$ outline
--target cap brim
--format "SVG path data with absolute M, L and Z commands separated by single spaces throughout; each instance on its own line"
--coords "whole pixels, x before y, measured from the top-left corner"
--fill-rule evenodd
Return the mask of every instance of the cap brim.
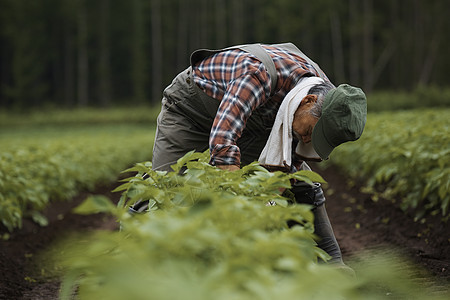
M 324 129 L 322 120 L 320 117 L 318 121 L 316 124 L 313 129 L 312 136 L 312 143 L 315 150 L 320 157 L 324 160 L 328 159 L 328 158 L 334 147 L 329 144 L 324 133 Z

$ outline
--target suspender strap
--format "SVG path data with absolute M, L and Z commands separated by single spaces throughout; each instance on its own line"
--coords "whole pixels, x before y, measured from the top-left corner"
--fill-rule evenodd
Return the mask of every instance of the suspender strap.
M 261 61 L 267 70 L 271 81 L 271 95 L 275 94 L 274 93 L 277 82 L 277 74 L 276 70 L 275 65 L 272 59 L 265 49 L 259 44 L 249 44 L 245 45 L 233 46 L 228 48 L 217 50 L 200 49 L 193 52 L 191 56 L 191 66 L 203 59 L 211 55 L 227 50 L 240 49 L 254 55 L 257 59 Z M 325 74 L 316 63 L 307 56 L 298 48 L 294 44 L 290 43 L 284 43 L 280 44 L 271 45 L 295 53 L 302 57 L 308 64 L 314 68 L 322 79 L 328 80 Z
M 302 58 L 306 60 L 306 62 L 314 68 L 319 74 L 322 79 L 326 79 L 327 78 L 326 76 L 319 66 L 312 60 L 307 56 L 297 47 L 292 43 L 281 43 L 283 44 L 279 44 L 271 45 L 277 47 L 299 54 Z
M 267 70 L 271 81 L 271 95 L 274 94 L 277 82 L 277 74 L 274 62 L 268 53 L 264 49 L 260 44 L 249 44 L 247 45 L 233 46 L 225 49 L 217 50 L 199 49 L 192 53 L 191 58 L 191 66 L 203 59 L 213 54 L 228 50 L 236 49 L 240 49 L 254 55 L 257 59 L 261 61 Z
M 265 66 L 270 77 L 271 83 L 271 93 L 269 94 L 273 95 L 275 91 L 275 88 L 277 84 L 277 74 L 274 62 L 270 56 L 260 44 L 249 44 L 251 45 L 246 45 L 239 48 L 241 49 L 247 52 L 248 52 L 258 58 L 263 64 Z

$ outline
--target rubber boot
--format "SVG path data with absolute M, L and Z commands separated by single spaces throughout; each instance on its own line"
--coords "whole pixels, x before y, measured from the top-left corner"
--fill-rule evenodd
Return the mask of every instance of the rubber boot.
M 149 205 L 149 201 L 148 200 L 142 201 L 143 200 L 139 200 L 131 206 L 129 207 L 128 212 L 132 215 L 137 214 L 141 214 L 147 212 L 149 208 L 148 205 Z M 144 180 L 150 177 L 147 173 L 145 173 L 142 175 L 142 179 Z
M 138 200 L 136 203 L 129 207 L 129 208 L 128 212 L 132 215 L 137 214 L 141 214 L 147 212 L 148 210 L 149 201 L 148 200 L 144 201 Z
M 326 211 L 325 204 L 321 204 L 320 206 L 314 208 L 312 211 L 314 215 L 314 234 L 319 238 L 317 242 L 319 247 L 332 257 L 329 263 L 338 263 L 343 264 L 341 251 L 338 243 L 336 239 L 329 219 Z
M 314 214 L 314 225 L 315 229 L 314 234 L 319 238 L 318 243 L 318 247 L 328 253 L 332 258 L 330 262 L 334 262 L 338 263 L 342 262 L 342 257 L 341 252 L 330 223 L 325 207 L 325 197 L 322 189 L 320 183 L 315 183 L 311 185 L 304 182 L 295 183 L 291 190 L 294 194 L 296 203 L 313 205 L 315 207 L 311 210 Z
M 296 203 L 308 204 L 315 206 L 312 210 L 314 217 L 314 233 L 318 238 L 317 243 L 319 248 L 323 250 L 332 257 L 328 262 L 334 265 L 350 276 L 355 277 L 355 272 L 343 262 L 340 248 L 333 231 L 325 206 L 325 197 L 322 189 L 320 183 L 315 183 L 312 185 L 302 182 L 293 185 L 291 190 L 294 194 Z M 289 221 L 287 225 L 291 226 L 295 225 L 295 222 Z

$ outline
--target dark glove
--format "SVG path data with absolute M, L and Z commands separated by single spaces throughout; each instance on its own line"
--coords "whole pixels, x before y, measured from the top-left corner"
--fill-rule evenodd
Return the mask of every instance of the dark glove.
M 292 185 L 291 191 L 295 197 L 295 202 L 301 204 L 308 204 L 313 205 L 317 207 L 321 205 L 325 202 L 325 197 L 320 183 L 315 183 L 311 185 L 305 182 L 297 182 Z

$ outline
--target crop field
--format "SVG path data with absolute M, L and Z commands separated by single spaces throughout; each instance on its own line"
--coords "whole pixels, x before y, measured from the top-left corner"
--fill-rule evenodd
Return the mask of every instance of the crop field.
M 441 215 L 444 221 L 448 220 L 450 200 L 450 109 L 423 109 L 419 111 L 389 112 L 369 115 L 367 124 L 363 135 L 357 143 L 348 143 L 337 148 L 331 156 L 332 163 L 337 165 L 341 168 L 354 180 L 365 181 L 364 191 L 371 194 L 374 201 L 381 197 L 388 199 L 399 199 L 398 204 L 404 211 L 413 210 L 416 220 L 425 220 L 427 215 Z
M 360 141 L 337 148 L 324 169 L 313 166 L 315 172 L 303 171 L 293 174 L 271 173 L 253 164 L 234 172 L 223 171 L 209 165 L 207 153 L 189 153 L 173 167 L 176 172 L 156 172 L 151 170 L 151 151 L 154 135 L 155 111 L 150 109 L 110 113 L 96 119 L 100 112 L 58 112 L 53 116 L 33 115 L 26 119 L 4 115 L 0 132 L 0 209 L 1 227 L 0 254 L 3 277 L 0 281 L 0 298 L 65 299 L 109 299 L 366 299 L 448 299 L 448 237 L 443 236 L 435 244 L 431 237 L 448 234 L 449 132 L 446 109 L 369 114 L 367 128 Z M 291 179 L 324 183 L 330 217 L 345 257 L 352 255 L 349 264 L 356 272 L 357 277 L 320 261 L 328 259 L 328 255 L 316 247 L 311 206 L 290 204 L 289 194 L 281 195 L 280 188 L 289 188 Z M 424 269 L 411 262 L 418 250 L 434 257 L 438 270 Z M 127 211 L 128 205 L 139 200 L 149 200 L 150 212 L 131 216 Z M 403 247 L 401 252 L 383 252 L 378 246 L 396 240 Z M 63 215 L 59 211 L 57 220 L 46 212 L 56 203 L 67 207 Z M 422 226 L 426 226 L 428 242 L 410 235 L 425 234 Z M 86 191 L 87 195 L 74 204 L 70 202 Z M 413 230 L 399 234 L 401 224 Z M 295 220 L 299 226 L 287 227 L 289 220 Z M 108 193 L 98 189 L 99 184 L 109 187 Z M 177 173 L 183 166 L 187 168 L 182 175 Z M 381 251 L 358 252 L 373 248 Z M 86 231 L 87 221 L 94 227 Z M 39 240 L 50 236 L 43 245 Z
M 1 223 L 10 231 L 17 227 L 21 227 L 21 221 L 24 216 L 30 217 L 42 225 L 46 225 L 47 221 L 39 212 L 48 206 L 50 200 L 69 200 L 81 190 L 86 189 L 92 190 L 99 183 L 111 182 L 116 179 L 119 172 L 128 166 L 138 161 L 151 158 L 151 153 L 154 130 L 153 125 L 144 126 L 134 122 L 130 124 L 118 122 L 113 113 L 109 122 L 102 122 L 102 117 L 96 118 L 97 123 L 90 124 L 89 120 L 94 120 L 95 116 L 82 111 L 78 116 L 58 113 L 51 117 L 38 116 L 22 119 L 10 117 L 9 123 L 3 125 L 0 131 L 0 215 Z M 8 118 L 3 118 L 1 122 L 6 122 Z M 127 115 L 122 112 L 123 118 Z

